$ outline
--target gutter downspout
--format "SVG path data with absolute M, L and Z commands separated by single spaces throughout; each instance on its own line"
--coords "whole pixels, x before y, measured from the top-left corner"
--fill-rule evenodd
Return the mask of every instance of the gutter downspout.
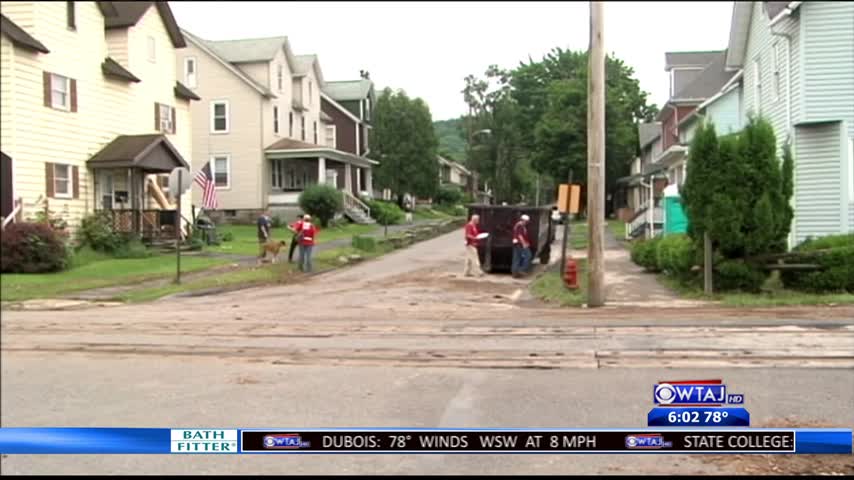
M 792 101 L 792 56 L 791 52 L 792 38 L 790 34 L 778 32 L 774 31 L 773 22 L 770 31 L 773 36 L 785 38 L 786 42 L 786 61 L 787 77 L 786 100 L 786 119 L 787 123 L 786 128 L 787 134 L 785 142 L 791 149 L 793 156 L 796 150 L 795 137 L 793 131 L 793 123 L 791 103 Z M 796 223 L 793 217 L 789 235 L 787 242 L 789 250 L 793 247 L 796 236 Z M 801 2 L 792 2 L 788 8 L 784 11 L 786 15 L 777 18 L 779 19 L 790 16 L 792 12 Z M 794 209 L 795 198 L 794 193 L 789 205 Z M 793 171 L 793 188 L 796 184 Z

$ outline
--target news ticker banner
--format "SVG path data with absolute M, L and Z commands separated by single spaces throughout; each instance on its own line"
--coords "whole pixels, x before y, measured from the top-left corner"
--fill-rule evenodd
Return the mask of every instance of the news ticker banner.
M 484 454 L 549 453 L 595 453 L 600 454 L 651 453 L 788 454 L 852 454 L 852 429 L 778 429 L 752 428 L 725 429 L 721 428 L 687 429 L 675 428 L 653 429 L 415 429 L 180 429 L 154 428 L 0 428 L 0 453 L 7 454 L 316 454 L 400 454 L 461 453 Z

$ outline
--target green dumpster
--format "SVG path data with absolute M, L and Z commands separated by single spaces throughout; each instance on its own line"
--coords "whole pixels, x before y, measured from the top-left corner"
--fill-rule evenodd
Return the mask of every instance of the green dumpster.
M 676 185 L 670 185 L 664 189 L 664 234 L 687 233 L 688 221 Z

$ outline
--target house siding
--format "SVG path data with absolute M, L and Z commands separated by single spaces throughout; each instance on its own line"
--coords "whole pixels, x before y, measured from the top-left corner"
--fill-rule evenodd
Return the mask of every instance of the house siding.
M 715 124 L 716 132 L 720 135 L 724 135 L 736 132 L 742 128 L 740 115 L 739 98 L 739 89 L 735 88 L 706 107 L 706 116 Z
M 321 100 L 323 113 L 324 112 L 333 118 L 334 125 L 336 126 L 336 149 L 357 155 L 355 133 L 357 127 L 354 121 L 341 111 L 325 100 Z
M 805 2 L 801 7 L 801 13 L 804 53 L 802 57 L 804 64 L 803 87 L 803 121 L 847 120 L 850 124 L 849 135 L 854 135 L 854 2 Z
M 796 131 L 797 153 L 795 164 L 795 176 L 797 180 L 794 193 L 795 207 L 794 229 L 795 243 L 800 243 L 809 236 L 816 237 L 838 233 L 847 229 L 841 229 L 848 221 L 847 208 L 843 208 L 843 200 L 846 196 L 841 179 L 844 167 L 841 161 L 841 122 L 823 124 L 797 126 Z
M 188 46 L 177 55 L 176 65 L 182 67 L 185 57 L 196 57 L 198 73 L 198 86 L 194 91 L 203 101 L 190 103 L 193 122 L 192 138 L 194 162 L 200 169 L 215 154 L 230 154 L 230 188 L 217 190 L 218 206 L 220 210 L 263 208 L 265 199 L 262 163 L 264 158 L 261 142 L 265 120 L 262 116 L 262 96 L 243 80 L 197 46 L 188 39 Z M 220 100 L 227 100 L 229 104 L 229 134 L 211 134 L 211 103 Z M 197 187 L 192 187 L 192 198 L 195 205 L 200 205 L 202 200 L 201 190 Z

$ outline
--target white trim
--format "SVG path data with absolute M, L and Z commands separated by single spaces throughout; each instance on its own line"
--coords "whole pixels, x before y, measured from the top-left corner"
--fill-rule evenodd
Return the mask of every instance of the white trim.
M 210 134 L 226 134 L 230 133 L 230 104 L 228 100 L 210 100 Z M 215 130 L 215 105 L 225 105 L 225 116 L 226 126 L 225 130 Z
M 848 177 L 848 200 L 849 204 L 854 202 L 854 137 L 848 137 L 848 169 L 847 173 Z M 850 230 L 854 225 L 849 225 Z
M 325 127 L 324 140 L 327 147 L 333 148 L 337 148 L 337 126 L 333 124 L 331 125 L 326 125 Z M 329 143 L 330 131 L 331 133 L 331 137 L 332 145 L 327 144 Z
M 355 144 L 356 154 L 357 156 L 361 156 L 360 134 L 360 130 L 361 130 L 358 125 L 357 125 L 355 129 L 355 138 L 356 142 Z
M 790 15 L 801 5 L 802 1 L 794 1 L 790 2 L 786 8 L 775 16 L 769 23 L 769 27 L 773 27 L 778 23 L 784 18 Z
M 231 154 L 225 153 L 218 154 L 211 154 L 209 160 L 210 160 L 211 172 L 214 182 L 216 190 L 229 190 L 231 186 L 230 182 L 231 178 Z M 225 186 L 216 186 L 216 158 L 226 158 L 226 170 L 227 182 Z
M 348 110 L 326 94 L 322 90 L 320 93 L 321 98 L 327 101 L 343 113 L 349 118 L 355 122 L 361 123 L 361 120 L 354 115 Z
M 70 77 L 54 73 L 50 73 L 50 98 L 51 108 L 63 111 L 71 111 L 71 81 Z M 61 92 L 54 89 L 54 79 L 65 79 L 65 92 Z M 54 92 L 59 92 L 65 94 L 65 105 L 60 105 L 54 102 Z
M 782 73 L 780 72 L 778 58 L 781 49 L 779 41 L 774 41 L 771 46 L 772 60 L 771 64 L 772 82 L 771 86 L 773 95 L 772 96 L 774 103 L 778 102 L 781 98 L 780 92 L 782 79 Z
M 185 83 L 188 88 L 197 88 L 198 82 L 198 62 L 195 56 L 189 56 L 184 58 L 184 75 Z M 191 60 L 193 64 L 193 81 L 190 80 L 188 65 Z
M 758 53 L 752 60 L 752 65 L 754 80 L 752 85 L 754 102 L 753 109 L 753 113 L 757 115 L 762 115 L 762 98 L 761 57 Z
M 73 198 L 73 170 L 72 165 L 60 163 L 52 163 L 53 171 L 53 186 L 54 198 L 69 199 Z M 57 166 L 68 168 L 67 169 L 66 186 L 68 190 L 64 193 L 59 193 L 56 188 L 57 176 Z
M 185 30 L 180 30 L 186 39 L 187 39 L 200 49 L 218 62 L 228 70 L 230 71 L 243 81 L 254 90 L 264 96 L 272 95 L 275 98 L 270 92 L 266 92 L 258 86 L 249 78 L 238 70 L 228 62 L 224 60 L 204 45 L 191 34 Z

